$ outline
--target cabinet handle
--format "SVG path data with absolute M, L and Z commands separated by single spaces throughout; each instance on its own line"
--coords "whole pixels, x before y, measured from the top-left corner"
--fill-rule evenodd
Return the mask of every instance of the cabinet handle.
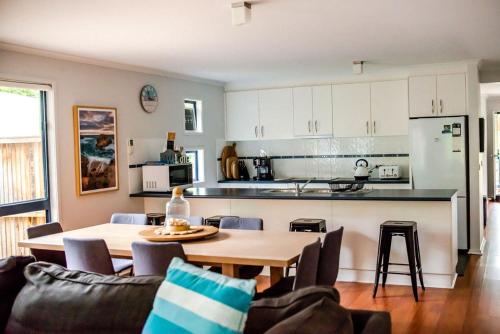
M 366 121 L 366 132 L 368 136 L 369 133 L 369 121 Z
M 318 122 L 316 119 L 314 123 L 315 125 L 315 131 L 317 134 L 318 130 Z
M 261 136 L 263 139 L 264 135 L 264 127 L 265 126 L 261 125 Z
M 443 102 L 441 98 L 440 101 L 440 113 L 443 113 Z
M 310 134 L 311 130 L 311 122 L 309 119 L 308 124 L 308 131 Z
M 373 121 L 373 133 L 376 134 L 376 121 Z
M 256 125 L 254 128 L 255 137 L 257 138 L 258 136 L 258 128 Z
M 434 114 L 435 110 L 434 100 L 433 98 L 431 104 L 432 107 L 431 112 L 432 110 L 432 114 Z

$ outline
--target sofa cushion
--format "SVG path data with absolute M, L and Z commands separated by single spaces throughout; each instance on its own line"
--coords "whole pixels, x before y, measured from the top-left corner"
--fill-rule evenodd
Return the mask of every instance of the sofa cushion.
M 30 256 L 12 256 L 4 259 L 0 259 L 0 332 L 1 334 L 4 330 L 11 312 L 11 308 L 18 293 L 25 284 L 26 281 L 23 272 L 26 265 L 35 261 L 34 257 Z
M 181 259 L 176 257 L 170 263 L 165 280 L 159 289 L 155 299 L 153 308 L 142 333 L 208 333 L 213 334 L 242 333 L 250 304 L 255 290 L 255 280 L 246 280 L 231 278 L 199 268 L 185 262 Z
M 300 334 L 353 334 L 353 325 L 349 311 L 341 306 L 331 298 L 323 297 L 318 301 L 301 310 L 288 318 L 275 325 L 265 332 L 267 334 L 279 334 L 284 333 L 291 334 L 295 333 Z
M 314 286 L 297 290 L 277 298 L 264 298 L 253 302 L 249 311 L 245 329 L 245 333 L 251 334 L 256 333 L 263 333 L 282 321 L 289 318 L 321 300 L 325 298 L 329 299 L 336 303 L 340 302 L 340 296 L 338 292 L 335 288 L 324 286 Z
M 95 334 L 106 333 L 140 333 L 147 317 L 151 309 L 155 294 L 162 281 L 162 277 L 146 276 L 129 278 L 103 275 L 78 271 L 71 271 L 57 265 L 43 262 L 37 262 L 27 266 L 25 270 L 26 284 L 16 298 L 7 326 L 6 333 L 91 333 Z

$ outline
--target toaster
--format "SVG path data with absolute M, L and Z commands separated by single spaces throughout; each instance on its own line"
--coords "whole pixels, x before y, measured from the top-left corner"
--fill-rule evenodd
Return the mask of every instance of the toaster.
M 399 179 L 401 176 L 401 170 L 400 166 L 396 165 L 387 165 L 383 166 L 379 166 L 379 178 L 382 179 Z

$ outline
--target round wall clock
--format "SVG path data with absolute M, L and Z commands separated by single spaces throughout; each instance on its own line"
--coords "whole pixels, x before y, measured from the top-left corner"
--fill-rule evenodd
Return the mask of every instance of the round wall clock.
M 158 105 L 158 95 L 156 89 L 151 85 L 146 85 L 141 89 L 140 98 L 141 105 L 143 109 L 143 110 L 149 113 L 151 113 L 155 111 Z

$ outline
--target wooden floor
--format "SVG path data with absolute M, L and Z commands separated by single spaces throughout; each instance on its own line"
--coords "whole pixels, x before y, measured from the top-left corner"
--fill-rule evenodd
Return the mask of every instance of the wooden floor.
M 419 302 L 415 304 L 410 287 L 394 286 L 379 287 L 376 300 L 371 297 L 373 285 L 369 284 L 339 282 L 335 285 L 341 295 L 341 304 L 348 308 L 378 310 L 388 310 L 391 314 L 394 333 L 500 333 L 500 203 L 490 204 L 490 212 L 486 234 L 487 241 L 483 256 L 472 256 L 464 276 L 459 277 L 453 290 L 445 289 L 428 288 L 425 292 L 420 291 Z M 259 288 L 263 288 L 268 284 L 264 278 L 259 277 Z

